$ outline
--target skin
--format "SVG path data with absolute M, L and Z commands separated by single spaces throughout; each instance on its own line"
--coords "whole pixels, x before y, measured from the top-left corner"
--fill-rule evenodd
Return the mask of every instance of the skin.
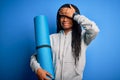
M 51 80 L 49 79 L 53 77 L 46 71 L 41 68 L 40 67 L 37 71 L 37 75 L 39 80 Z M 49 78 L 45 77 L 47 76 L 51 77 Z
M 60 22 L 60 23 L 64 30 L 65 34 L 66 34 L 70 31 L 72 30 L 73 21 L 72 18 L 74 12 L 75 14 L 75 10 L 70 4 L 70 8 L 66 8 L 66 7 L 60 9 L 59 14 L 61 15 Z
M 70 31 L 71 31 L 73 23 L 72 20 L 73 14 L 75 13 L 75 9 L 70 5 L 70 8 L 68 8 L 64 7 L 60 9 L 59 14 L 62 15 L 60 19 L 60 23 L 64 30 L 65 34 L 66 34 Z M 52 75 L 50 74 L 46 71 L 41 68 L 40 67 L 37 71 L 37 75 L 39 80 L 51 80 L 48 78 L 47 77 L 48 75 L 51 79 L 52 78 Z

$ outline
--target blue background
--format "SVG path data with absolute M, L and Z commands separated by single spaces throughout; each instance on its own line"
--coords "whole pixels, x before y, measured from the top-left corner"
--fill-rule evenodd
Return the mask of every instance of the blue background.
M 96 22 L 100 29 L 100 33 L 99 34 L 96 38 L 90 45 L 87 50 L 87 61 L 85 69 L 84 76 L 83 80 L 120 80 L 120 59 L 119 61 L 120 53 L 120 47 L 119 49 L 120 41 L 120 33 L 119 35 L 120 29 L 120 25 L 119 27 L 120 19 L 120 13 L 119 9 L 120 7 L 119 5 L 120 1 L 118 0 L 66 0 L 0 0 L 0 80 L 33 80 L 37 79 L 35 74 L 31 71 L 31 69 L 29 65 L 30 60 L 30 56 L 35 52 L 35 46 L 34 25 L 33 20 L 34 16 L 35 16 L 43 14 L 47 16 L 49 24 L 50 30 L 50 34 L 56 32 L 56 14 L 58 9 L 62 4 L 67 3 L 71 3 L 76 5 L 80 9 L 81 13 L 82 14 L 86 16 L 92 20 Z

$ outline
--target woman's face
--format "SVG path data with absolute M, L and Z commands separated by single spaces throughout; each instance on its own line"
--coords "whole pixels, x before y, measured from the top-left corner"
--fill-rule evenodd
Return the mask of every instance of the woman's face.
M 60 19 L 60 23 L 61 25 L 64 30 L 72 29 L 73 22 L 72 18 L 67 17 L 63 15 L 61 15 Z M 61 13 L 65 14 L 68 8 L 62 8 Z

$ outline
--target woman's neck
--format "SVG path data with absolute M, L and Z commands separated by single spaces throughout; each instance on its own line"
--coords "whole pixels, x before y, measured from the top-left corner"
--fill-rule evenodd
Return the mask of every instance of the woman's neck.
M 68 32 L 72 30 L 73 29 L 67 29 L 65 30 L 64 31 L 64 32 L 66 36 Z

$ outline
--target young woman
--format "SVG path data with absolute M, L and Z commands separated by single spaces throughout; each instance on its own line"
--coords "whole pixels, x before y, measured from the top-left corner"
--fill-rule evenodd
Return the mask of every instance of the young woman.
M 80 15 L 80 13 L 78 9 L 75 5 L 71 4 L 65 4 L 61 6 L 57 13 L 57 33 L 50 35 L 51 46 L 53 55 L 53 62 L 55 69 L 55 80 L 82 80 L 83 74 L 84 69 L 86 60 L 86 49 L 87 47 L 90 43 L 96 36 L 98 34 L 99 30 L 95 23 L 84 16 L 82 15 Z M 33 71 L 35 71 L 38 76 L 39 79 L 44 80 L 50 80 L 45 76 L 50 76 L 51 78 L 51 75 L 40 67 L 40 63 L 38 63 L 36 57 L 38 55 L 32 55 L 30 65 Z

